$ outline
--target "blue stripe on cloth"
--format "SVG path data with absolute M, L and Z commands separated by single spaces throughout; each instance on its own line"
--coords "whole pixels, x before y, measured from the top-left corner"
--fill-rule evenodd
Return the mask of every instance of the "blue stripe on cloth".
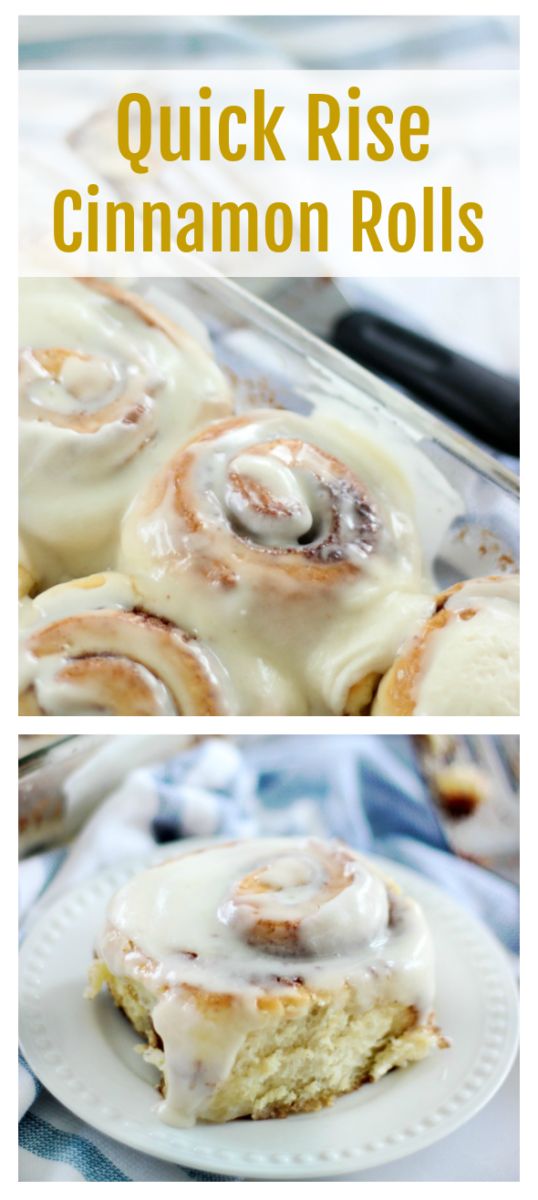
M 363 788 L 363 805 L 373 839 L 387 836 L 387 829 L 393 835 L 409 836 L 438 849 L 449 851 L 449 847 L 436 813 L 432 806 L 405 795 L 400 785 L 380 773 L 378 765 L 364 762 L 360 765 Z
M 33 1082 L 35 1090 L 35 1095 L 34 1100 L 38 1098 L 44 1088 L 41 1082 L 28 1064 L 21 1051 L 19 1049 L 18 1056 L 19 1064 L 27 1073 Z
M 87 1182 L 122 1182 L 131 1181 L 127 1175 L 117 1169 L 87 1138 L 63 1132 L 30 1112 L 25 1115 L 19 1126 L 19 1139 L 21 1148 L 50 1161 L 62 1161 L 77 1169 Z
M 510 882 L 485 870 L 479 865 L 432 847 L 426 847 L 412 838 L 393 836 L 392 834 L 383 839 L 379 839 L 375 848 L 378 852 L 411 868 L 432 881 L 449 894 L 467 911 L 479 917 L 514 954 L 519 954 L 519 893 L 517 888 Z
M 211 1174 L 207 1174 L 203 1172 L 183 1166 L 181 1169 L 190 1181 L 207 1181 L 228 1182 L 239 1181 L 236 1177 L 232 1178 Z

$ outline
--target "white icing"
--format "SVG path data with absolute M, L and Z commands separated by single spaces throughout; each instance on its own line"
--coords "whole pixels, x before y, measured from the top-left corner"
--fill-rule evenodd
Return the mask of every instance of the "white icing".
M 122 381 L 122 374 L 118 364 L 114 362 L 106 362 L 97 358 L 82 360 L 74 355 L 65 360 L 59 377 L 59 381 L 65 391 L 81 403 L 89 406 L 98 408 L 110 400 L 116 399 L 120 393 L 120 385 Z
M 37 685 L 44 700 L 44 688 L 48 691 L 50 703 L 51 670 L 49 659 L 36 659 L 29 649 L 28 638 L 35 632 L 54 622 L 85 612 L 101 609 L 131 609 L 136 606 L 139 597 L 132 580 L 118 573 L 109 573 L 55 586 L 31 601 L 24 601 L 19 607 L 19 690 L 23 691 L 33 684 Z M 45 706 L 44 711 L 61 715 L 62 710 L 55 701 L 50 709 Z
M 380 878 L 365 870 L 359 862 L 346 864 L 345 875 L 353 883 L 321 906 L 316 902 L 324 881 L 324 866 L 314 857 L 309 858 L 291 853 L 262 869 L 261 876 L 268 890 L 252 898 L 233 897 L 225 902 L 218 911 L 218 918 L 248 939 L 249 933 L 260 916 L 265 919 L 278 918 L 284 921 L 302 905 L 307 909 L 301 923 L 299 942 L 301 952 L 310 955 L 331 955 L 348 951 L 363 942 L 372 941 L 381 934 L 388 921 L 388 906 L 386 890 Z
M 71 660 L 66 654 L 35 655 L 32 648 L 32 636 L 64 619 L 97 611 L 119 612 L 143 609 L 142 598 L 134 580 L 119 573 L 111 572 L 57 585 L 30 601 L 26 598 L 20 603 L 19 674 L 19 690 L 23 692 L 30 687 L 34 688 L 40 709 L 47 715 L 90 715 L 108 711 L 105 691 L 79 673 L 75 679 L 65 677 L 65 669 Z M 138 679 L 150 697 L 153 715 L 175 715 L 178 711 L 172 694 L 159 675 L 159 668 L 166 672 L 166 657 L 163 652 L 156 653 L 155 672 L 137 660 L 136 632 L 133 636 L 132 658 L 128 658 L 119 650 L 116 661 L 133 681 L 135 688 Z M 199 663 L 205 676 L 222 699 L 222 709 L 226 712 L 227 700 L 233 700 L 233 687 L 216 656 L 206 647 L 190 642 L 188 651 Z M 100 646 L 98 631 L 91 651 L 99 658 Z
M 419 443 L 431 433 L 420 428 L 420 413 L 416 412 L 414 424 L 410 423 L 407 411 L 399 412 L 397 395 L 393 393 L 391 410 L 387 409 L 383 386 L 369 373 L 364 392 L 358 385 L 315 364 L 314 372 L 309 372 L 308 386 L 297 381 L 296 390 L 303 398 L 309 414 L 315 423 L 328 421 L 344 430 L 349 440 L 355 434 L 382 450 L 387 462 L 396 465 L 413 497 L 413 517 L 421 546 L 424 562 L 429 570 L 445 541 L 448 530 L 455 519 L 464 515 L 465 509 L 462 498 L 428 452 L 427 446 Z M 255 346 L 256 353 L 251 352 L 254 364 L 263 352 L 262 334 Z
M 339 538 L 343 545 L 342 557 L 364 561 L 370 551 L 361 545 L 361 523 L 354 504 L 362 493 L 351 495 L 349 487 L 342 486 L 338 474 L 333 471 L 329 460 L 317 453 L 317 448 L 333 456 L 357 472 L 358 485 L 368 492 L 370 499 L 382 501 L 382 487 L 379 480 L 374 482 L 367 464 L 368 447 L 356 445 L 349 447 L 336 443 L 335 432 L 291 414 L 277 414 L 262 411 L 252 414 L 252 422 L 225 432 L 216 443 L 201 443 L 194 449 L 195 463 L 191 478 L 193 493 L 198 501 L 200 514 L 208 522 L 229 530 L 232 518 L 239 510 L 246 537 L 253 530 L 262 546 L 297 550 L 300 537 L 311 531 L 313 537 L 306 543 L 315 546 L 324 542 L 330 530 L 332 508 L 337 507 L 340 520 Z M 233 479 L 237 475 L 253 480 L 269 490 L 265 511 L 260 513 L 255 500 L 250 504 L 235 499 L 236 511 L 229 512 L 229 499 L 235 496 Z M 290 440 L 300 442 L 300 449 L 292 450 L 286 443 Z M 288 506 L 293 510 L 286 521 Z
M 167 1096 L 158 1107 L 159 1116 L 167 1123 L 181 1127 L 193 1126 L 197 1116 L 216 1090 L 228 1077 L 247 1031 L 257 1025 L 257 1015 L 254 1002 L 245 998 L 217 1021 L 213 1022 L 203 1019 L 191 995 L 172 991 L 161 994 L 152 1012 L 154 1026 L 166 1049 Z
M 70 660 L 59 655 L 52 655 L 40 660 L 34 679 L 37 700 L 42 713 L 73 716 L 80 715 L 104 715 L 110 711 L 102 694 L 102 689 L 95 689 L 88 680 L 81 677 L 75 681 L 61 677 Z M 117 661 L 132 679 L 136 674 L 152 696 L 152 714 L 160 716 L 174 716 L 177 711 L 173 699 L 164 684 L 144 666 L 118 656 Z
M 29 279 L 21 281 L 21 523 L 27 560 L 39 586 L 117 566 L 134 580 L 135 595 L 111 596 L 112 607 L 140 606 L 170 620 L 196 638 L 218 662 L 217 677 L 225 680 L 227 708 L 232 712 L 269 714 L 340 713 L 350 688 L 367 674 L 385 674 L 400 649 L 432 611 L 433 586 L 427 568 L 460 504 L 449 484 L 378 403 L 364 402 L 352 386 L 321 374 L 307 398 L 311 411 L 307 418 L 276 410 L 250 411 L 250 422 L 190 447 L 186 492 L 198 520 L 193 529 L 178 509 L 176 483 L 170 472 L 157 503 L 151 499 L 164 464 L 194 431 L 230 411 L 228 388 L 210 353 L 207 335 L 173 298 L 151 289 L 156 306 L 176 322 L 177 341 L 123 304 L 74 279 Z M 476 602 L 481 611 L 472 622 L 453 622 L 434 638 L 416 712 L 475 713 L 488 703 L 501 713 L 517 712 L 516 620 L 504 580 L 494 602 L 482 596 L 482 581 L 446 602 L 449 610 Z M 23 647 L 22 681 L 34 682 L 47 712 L 82 711 L 92 697 L 54 689 L 52 664 L 29 664 Z M 62 615 L 102 605 L 103 597 L 87 593 L 81 606 L 76 591 L 57 598 L 53 589 L 22 608 L 21 624 L 37 626 Z M 327 568 L 327 581 L 294 574 L 289 567 L 300 562 Z M 156 712 L 168 711 L 166 697 L 155 694 Z M 360 496 L 371 506 L 369 526 Z M 349 471 L 360 487 L 349 486 Z M 341 566 L 352 568 L 344 580 Z
M 30 350 L 24 350 L 21 355 L 20 368 L 20 382 L 25 394 L 26 400 L 39 407 L 45 420 L 44 409 L 64 415 L 99 410 L 120 397 L 125 391 L 127 402 L 134 402 L 144 397 L 144 391 L 132 386 L 129 391 L 127 387 L 127 373 L 119 363 L 96 358 L 82 358 L 76 355 L 65 358 L 57 376 L 51 375 Z
M 479 578 L 466 581 L 453 591 L 446 601 L 444 607 L 452 611 L 459 612 L 468 608 L 487 609 L 491 606 L 512 605 L 519 606 L 520 586 L 519 575 L 513 574 L 508 574 L 504 576 Z
M 114 975 L 137 979 L 153 997 L 153 1022 L 164 1043 L 167 1095 L 160 1112 L 164 1119 L 177 1124 L 192 1124 L 214 1090 L 227 1078 L 246 1033 L 265 1018 L 256 1002 L 265 995 L 286 996 L 303 981 L 307 988 L 337 992 L 348 986 L 354 991 L 359 1008 L 364 1011 L 376 1004 L 395 1002 L 415 1006 L 423 1019 L 433 1009 L 433 947 L 424 917 L 415 901 L 396 893 L 372 863 L 338 843 L 322 843 L 315 839 L 277 838 L 222 844 L 190 853 L 137 875 L 113 897 L 97 951 Z M 229 1008 L 213 1023 L 193 1001 L 188 987 L 231 997 Z M 266 933 L 266 921 L 297 931 L 297 937 L 279 949 Z M 260 879 L 265 890 L 257 890 Z
M 414 628 L 417 607 L 423 615 L 427 606 L 420 551 L 410 493 L 397 464 L 376 445 L 327 421 L 262 410 L 245 423 L 226 428 L 216 438 L 189 443 L 184 460 L 177 456 L 166 469 L 157 502 L 154 483 L 132 502 L 122 525 L 120 564 L 134 573 L 148 604 L 213 646 L 235 681 L 240 712 L 341 712 L 346 690 L 342 668 L 335 684 L 323 647 L 328 638 L 335 661 L 345 658 L 348 686 L 370 670 L 386 671 L 402 639 Z M 196 519 L 196 529 L 185 519 L 179 502 L 174 470 Z M 384 602 L 388 593 L 410 593 L 395 624 L 395 609 Z M 308 574 L 309 565 L 328 568 L 323 583 Z M 297 579 L 289 568 L 296 561 L 304 565 L 305 577 Z M 286 707 L 277 708 L 272 686 L 279 679 L 278 698 Z M 218 563 L 225 564 L 226 583 L 219 582 Z M 349 640 L 357 646 L 356 674 Z M 269 495 L 248 491 L 252 485 Z M 371 506 L 365 517 L 362 502 Z M 337 527 L 331 536 L 335 510 Z M 344 576 L 342 566 L 354 568 Z
M 365 611 L 359 621 L 350 604 L 350 612 L 344 610 L 338 623 L 327 628 L 307 659 L 306 668 L 313 696 L 317 696 L 316 706 L 335 712 L 342 711 L 349 689 L 359 680 L 370 673 L 382 676 L 395 659 L 403 643 L 416 634 L 433 611 L 434 598 L 420 593 L 404 592 L 390 592 L 370 599 Z
M 503 716 L 517 715 L 519 711 L 519 579 L 515 576 L 507 576 L 494 580 L 486 578 L 467 582 L 450 596 L 444 607 L 455 614 L 467 611 L 476 611 L 470 619 L 453 618 L 429 636 L 415 702 L 415 714 Z
M 244 478 L 247 484 L 252 481 L 267 491 L 268 508 L 257 508 L 250 504 L 247 497 L 230 482 L 226 485 L 225 502 L 231 516 L 236 518 L 239 526 L 246 534 L 268 546 L 281 546 L 293 543 L 311 530 L 315 517 L 311 510 L 303 481 L 294 475 L 287 465 L 276 458 L 245 453 L 238 455 L 233 464 L 234 475 Z M 279 506 L 277 519 L 271 509 L 271 504 Z
M 190 335 L 178 332 L 177 343 L 127 306 L 74 279 L 23 279 L 20 284 L 21 396 L 20 451 L 21 502 L 20 509 L 21 530 L 44 585 L 114 566 L 119 519 L 136 491 L 190 432 L 229 410 L 228 386 L 208 352 Z M 73 353 L 65 358 L 56 376 L 37 360 L 36 353 L 56 349 Z M 103 423 L 90 431 L 80 428 L 78 417 L 103 412 Z M 73 418 L 72 426 L 55 423 L 57 417 Z M 107 413 L 107 406 L 118 404 L 120 411 Z

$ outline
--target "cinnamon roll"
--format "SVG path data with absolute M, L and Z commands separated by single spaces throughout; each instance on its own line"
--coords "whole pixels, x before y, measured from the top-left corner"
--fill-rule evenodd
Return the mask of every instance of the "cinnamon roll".
M 438 596 L 433 612 L 416 635 L 406 643 L 381 683 L 372 710 L 374 715 L 463 715 L 502 716 L 517 715 L 519 711 L 519 577 L 515 575 L 486 577 L 459 583 Z
M 168 621 L 147 611 L 134 581 L 115 573 L 96 575 L 56 586 L 27 603 L 22 612 L 19 710 L 21 715 L 68 715 L 87 714 L 136 715 L 215 714 L 226 712 L 228 682 L 223 668 L 209 649 Z
M 414 594 L 423 590 L 419 544 L 410 491 L 395 462 L 365 438 L 326 420 L 264 410 L 216 423 L 190 440 L 156 475 L 129 508 L 122 525 L 120 564 L 142 579 L 154 606 L 216 647 L 232 673 L 242 680 L 242 711 L 267 712 L 268 694 L 259 672 L 253 680 L 248 666 L 256 661 L 292 683 L 292 707 L 280 711 L 319 712 L 346 711 L 348 695 L 375 671 L 377 679 L 388 667 L 396 650 L 391 620 L 377 623 L 375 639 L 369 639 L 369 625 L 388 593 Z M 327 689 L 314 664 L 329 627 L 346 640 L 350 626 L 362 636 L 364 645 L 355 672 L 353 662 L 339 688 Z
M 20 512 L 22 532 L 43 586 L 114 565 L 119 520 L 136 490 L 192 431 L 230 411 L 229 387 L 209 352 L 188 333 L 137 296 L 101 280 L 23 279 L 20 286 Z
M 422 911 L 372 864 L 341 843 L 295 838 L 279 838 L 217 844 L 187 853 L 137 875 L 113 897 L 97 947 L 87 995 L 95 996 L 104 982 L 146 1044 L 145 1057 L 162 1071 L 160 1117 L 173 1125 L 192 1125 L 198 1120 L 222 1122 L 245 1116 L 258 1119 L 317 1109 L 368 1081 L 376 1081 L 393 1067 L 410 1065 L 443 1043 L 433 1017 L 434 976 L 432 943 Z

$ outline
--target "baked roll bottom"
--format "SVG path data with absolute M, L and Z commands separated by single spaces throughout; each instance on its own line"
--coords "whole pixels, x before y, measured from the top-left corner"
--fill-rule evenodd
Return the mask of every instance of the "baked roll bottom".
M 229 1075 L 198 1112 L 198 1120 L 222 1123 L 247 1116 L 253 1119 L 279 1118 L 296 1113 L 315 1111 L 332 1104 L 336 1098 L 382 1077 L 394 1068 L 408 1066 L 426 1057 L 435 1047 L 447 1045 L 432 1019 L 420 1024 L 416 1008 L 397 1003 L 379 1005 L 366 1012 L 360 1011 L 351 988 L 336 996 L 299 989 L 286 998 L 261 997 L 257 1003 L 261 1022 L 245 1033 Z M 89 995 L 94 997 L 105 983 L 114 1000 L 144 1041 L 139 1052 L 161 1072 L 160 1092 L 167 1097 L 167 1063 L 150 1015 L 154 1001 L 150 993 L 133 980 L 112 975 L 102 959 L 96 959 L 90 971 Z M 234 1002 L 228 994 L 195 993 L 195 1003 L 205 1018 L 221 1019 Z

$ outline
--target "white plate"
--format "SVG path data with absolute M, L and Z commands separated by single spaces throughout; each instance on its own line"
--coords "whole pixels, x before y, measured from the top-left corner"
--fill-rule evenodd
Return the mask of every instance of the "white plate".
M 82 995 L 95 936 L 100 927 L 108 898 L 143 862 L 121 865 L 88 881 L 51 906 L 28 935 L 21 952 L 20 991 L 20 1038 L 26 1059 L 47 1089 L 80 1118 L 117 1140 L 156 1157 L 209 1172 L 258 1179 L 316 1178 L 366 1169 L 422 1149 L 457 1128 L 477 1112 L 498 1090 L 514 1059 L 518 1038 L 518 998 L 506 955 L 488 932 L 447 896 L 413 872 L 381 858 L 377 862 L 424 906 L 435 939 L 437 962 L 437 1018 L 453 1045 L 404 1071 L 397 1071 L 316 1113 L 256 1122 L 241 1120 L 225 1125 L 201 1124 L 189 1131 L 169 1127 L 156 1118 L 153 1087 L 158 1075 L 132 1051 L 139 1038 L 104 993 L 91 1004 Z

